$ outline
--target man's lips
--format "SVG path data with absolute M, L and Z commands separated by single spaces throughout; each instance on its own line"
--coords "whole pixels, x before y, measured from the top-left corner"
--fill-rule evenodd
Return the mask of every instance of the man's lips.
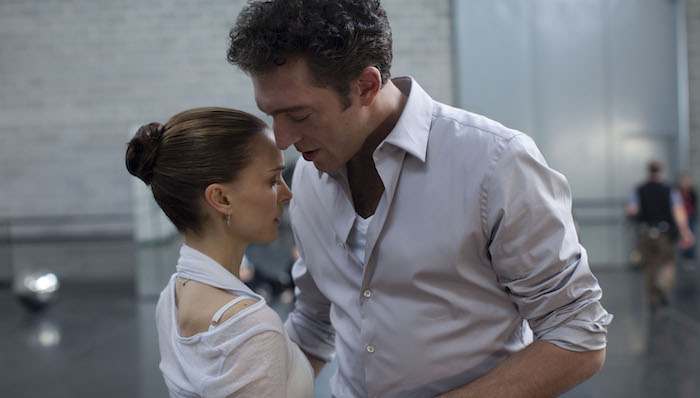
M 316 157 L 320 150 L 319 149 L 315 149 L 317 150 L 302 152 L 302 154 L 303 158 L 308 161 L 313 161 L 315 157 Z

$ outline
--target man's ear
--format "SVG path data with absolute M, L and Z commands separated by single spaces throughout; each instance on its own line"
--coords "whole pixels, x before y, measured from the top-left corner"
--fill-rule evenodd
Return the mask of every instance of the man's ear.
M 375 66 L 367 66 L 362 71 L 356 82 L 359 93 L 360 104 L 367 107 L 373 103 L 382 86 L 382 80 L 380 71 Z
M 219 183 L 210 184 L 205 190 L 204 195 L 206 203 L 219 213 L 223 215 L 230 215 L 232 211 L 231 195 L 228 189 L 223 185 Z

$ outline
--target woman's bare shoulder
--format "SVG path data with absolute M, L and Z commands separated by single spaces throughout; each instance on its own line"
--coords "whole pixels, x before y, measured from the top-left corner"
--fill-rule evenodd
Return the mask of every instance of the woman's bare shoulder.
M 176 304 L 178 308 L 178 324 L 181 336 L 190 337 L 200 333 L 208 331 L 211 325 L 217 326 L 249 307 L 257 303 L 256 299 L 248 298 L 241 300 L 226 310 L 218 322 L 213 324 L 213 317 L 221 308 L 239 296 L 229 292 L 195 281 L 177 278 L 175 290 L 176 294 Z

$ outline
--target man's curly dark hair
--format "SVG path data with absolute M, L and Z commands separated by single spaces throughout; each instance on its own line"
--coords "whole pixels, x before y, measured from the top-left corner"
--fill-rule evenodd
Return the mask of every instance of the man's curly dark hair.
M 235 25 L 230 31 L 229 62 L 240 67 L 246 74 L 253 75 L 264 73 L 294 57 L 300 57 L 306 61 L 311 71 L 312 83 L 321 87 L 329 87 L 336 90 L 344 107 L 350 106 L 350 82 L 358 77 L 366 66 L 375 66 L 380 71 L 383 85 L 389 78 L 392 59 L 392 34 L 385 11 L 377 0 L 281 0 L 259 1 L 250 1 L 240 14 Z

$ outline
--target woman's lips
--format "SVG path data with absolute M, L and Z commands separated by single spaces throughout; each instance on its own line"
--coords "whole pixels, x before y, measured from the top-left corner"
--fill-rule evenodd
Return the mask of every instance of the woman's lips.
M 310 162 L 314 160 L 315 156 L 316 157 L 320 150 L 319 149 L 311 151 L 303 152 L 302 155 L 304 159 Z

